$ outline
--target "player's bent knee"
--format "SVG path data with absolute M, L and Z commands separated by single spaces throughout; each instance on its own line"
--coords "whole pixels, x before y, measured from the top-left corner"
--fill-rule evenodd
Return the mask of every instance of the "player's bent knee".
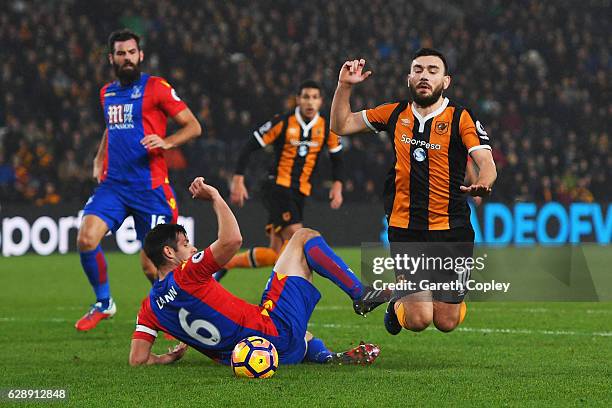
M 406 312 L 406 309 L 403 303 L 398 303 L 395 310 L 398 320 L 401 326 L 406 329 L 411 331 L 418 332 L 425 330 L 431 324 L 432 320 L 432 316 L 425 311 L 421 312 Z
M 77 246 L 80 251 L 91 251 L 95 249 L 99 244 L 92 235 L 84 231 L 79 231 L 77 238 Z
M 454 316 L 444 316 L 442 317 L 434 316 L 434 324 L 436 328 L 440 331 L 445 332 L 449 332 L 454 330 L 459 324 L 459 320 Z
M 294 239 L 298 240 L 303 243 L 304 243 L 313 238 L 321 235 L 318 231 L 308 228 L 299 228 L 293 235 L 292 240 Z
M 425 330 L 431 324 L 431 320 L 426 318 L 417 316 L 417 317 L 408 318 L 404 320 L 403 325 L 400 321 L 401 326 L 410 331 L 419 332 Z

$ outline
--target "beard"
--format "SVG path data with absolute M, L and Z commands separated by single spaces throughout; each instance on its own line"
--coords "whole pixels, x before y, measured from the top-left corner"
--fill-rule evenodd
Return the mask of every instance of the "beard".
M 412 84 L 409 84 L 409 90 L 412 98 L 415 103 L 421 107 L 425 108 L 432 105 L 438 101 L 443 92 L 443 83 L 438 87 L 433 89 L 431 95 L 427 96 L 420 95 L 417 91 L 416 86 Z
M 134 64 L 125 61 L 123 65 L 113 64 L 113 68 L 116 76 L 122 84 L 128 84 L 134 82 L 140 78 L 140 63 Z M 126 67 L 132 67 L 130 68 Z

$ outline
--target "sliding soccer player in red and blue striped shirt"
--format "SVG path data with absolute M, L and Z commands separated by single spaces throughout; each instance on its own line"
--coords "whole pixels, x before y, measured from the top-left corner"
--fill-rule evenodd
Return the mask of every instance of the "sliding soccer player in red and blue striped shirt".
M 78 246 L 82 267 L 96 295 L 96 302 L 91 308 L 75 325 L 78 331 L 92 330 L 101 320 L 114 316 L 116 307 L 111 296 L 106 263 L 100 242 L 109 230 L 115 232 L 129 215 L 133 216 L 138 240 L 142 241 L 149 230 L 159 223 L 175 223 L 178 215 L 177 205 L 168 177 L 168 173 L 164 157 L 164 150 L 179 146 L 201 134 L 201 127 L 194 115 L 165 79 L 139 72 L 144 55 L 139 44 L 139 36 L 128 30 L 120 30 L 112 33 L 109 39 L 109 58 L 118 79 L 106 85 L 99 91 L 106 124 L 106 129 L 94 163 L 94 176 L 100 184 L 85 205 L 83 220 L 78 233 Z M 144 272 L 152 282 L 155 277 L 155 268 L 141 250 L 141 262 Z M 166 137 L 167 118 L 172 118 L 179 126 L 178 131 Z
M 231 352 L 237 343 L 248 336 L 260 336 L 266 338 L 276 346 L 281 364 L 294 364 L 303 362 L 357 364 L 368 364 L 374 361 L 380 352 L 378 346 L 362 343 L 353 349 L 340 353 L 331 352 L 321 340 L 307 331 L 308 320 L 321 296 L 313 284 L 312 270 L 333 282 L 353 300 L 360 299 L 363 291 L 362 284 L 345 263 L 331 249 L 317 231 L 303 228 L 294 234 L 276 263 L 259 305 L 251 304 L 227 291 L 211 276 L 239 250 L 242 240 L 238 224 L 233 214 L 216 189 L 204 183 L 203 178 L 196 178 L 190 187 L 192 197 L 212 202 L 219 226 L 217 240 L 200 253 L 189 241 L 181 225 L 165 224 L 156 226 L 146 237 L 144 246 L 145 252 L 158 269 L 158 279 L 142 303 L 132 340 L 129 360 L 131 365 L 166 364 L 181 359 L 188 345 L 222 364 L 229 364 Z M 157 355 L 150 352 L 159 330 L 179 339 L 181 343 L 167 354 Z

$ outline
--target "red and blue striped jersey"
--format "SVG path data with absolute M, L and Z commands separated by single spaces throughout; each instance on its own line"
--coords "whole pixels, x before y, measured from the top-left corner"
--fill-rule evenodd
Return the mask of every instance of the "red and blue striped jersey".
M 103 175 L 101 179 L 111 183 L 115 182 L 136 189 L 154 189 L 168 182 L 168 171 L 161 148 L 148 150 L 139 142 L 147 135 L 156 134 L 162 138 L 166 138 L 167 117 L 173 117 L 187 107 L 174 90 L 163 78 L 152 76 L 143 73 L 139 80 L 127 86 L 122 86 L 119 81 L 106 84 L 100 91 L 100 99 L 103 110 L 108 133 Z
M 213 257 L 212 251 L 208 248 L 196 254 L 188 261 L 168 274 L 163 280 L 155 282 L 149 294 L 143 301 L 137 318 L 136 327 L 133 338 L 154 342 L 158 331 L 166 332 L 216 361 L 229 365 L 231 353 L 235 345 L 243 339 L 250 336 L 262 336 L 274 342 L 279 340 L 279 331 L 264 307 L 248 303 L 229 292 L 212 277 L 213 273 L 220 269 Z

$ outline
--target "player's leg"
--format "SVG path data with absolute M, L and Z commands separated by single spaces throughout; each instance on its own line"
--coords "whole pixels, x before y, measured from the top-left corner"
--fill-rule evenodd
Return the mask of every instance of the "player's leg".
M 430 271 L 426 268 L 420 268 L 407 273 L 402 270 L 395 269 L 396 282 L 412 285 L 412 289 L 395 290 L 392 299 L 387 306 L 384 319 L 384 324 L 387 332 L 394 335 L 399 334 L 402 328 L 417 332 L 425 329 L 433 322 L 433 298 L 432 291 L 421 289 L 421 282 L 431 280 Z M 389 231 L 390 247 L 392 257 L 407 255 L 413 257 L 421 257 L 430 254 L 430 237 L 426 231 L 413 231 L 405 229 L 390 227 Z
M 288 188 L 282 187 L 272 183 L 267 183 L 264 187 L 264 204 L 269 214 L 268 223 L 265 230 L 269 233 L 270 241 L 269 248 L 255 248 L 253 255 L 253 261 L 259 266 L 264 266 L 268 262 L 275 263 L 282 252 L 295 232 L 303 227 L 302 220 L 304 201 L 304 196 L 300 193 Z
M 462 289 L 438 291 L 433 294 L 433 322 L 437 329 L 444 332 L 449 332 L 455 329 L 464 320 L 467 310 L 464 298 L 467 293 L 466 287 Z M 440 232 L 442 244 L 438 251 L 441 257 L 456 259 L 464 259 L 473 258 L 474 242 L 474 231 L 469 224 L 468 226 L 455 228 L 445 231 Z M 470 278 L 470 271 L 468 268 L 455 271 L 440 271 L 435 278 L 437 282 L 460 283 L 464 286 Z
M 441 331 L 445 332 L 449 332 L 455 329 L 460 324 L 461 324 L 465 317 L 467 309 L 465 302 L 457 303 L 449 303 L 438 301 L 433 301 L 433 321 L 436 328 Z
M 378 354 L 377 348 L 372 345 L 360 345 L 353 349 L 343 353 L 334 353 L 327 348 L 321 339 L 316 338 L 307 332 L 308 321 L 321 295 L 312 284 L 312 269 L 318 272 L 319 266 L 313 267 L 309 262 L 308 247 L 321 237 L 318 232 L 307 228 L 303 228 L 296 231 L 279 258 L 262 297 L 261 305 L 268 311 L 273 319 L 280 319 L 291 327 L 291 331 L 283 339 L 285 343 L 281 343 L 279 354 L 282 350 L 281 358 L 287 364 L 293 364 L 305 361 L 320 363 L 326 363 L 335 358 L 339 363 L 367 363 L 368 357 L 371 362 Z M 315 254 L 320 263 L 330 263 L 330 257 Z M 338 258 L 336 265 L 344 263 Z
M 102 239 L 109 229 L 114 232 L 125 218 L 126 212 L 117 192 L 112 188 L 103 184 L 98 187 L 85 206 L 83 219 L 77 235 L 77 244 L 83 269 L 91 285 L 96 297 L 96 302 L 84 316 L 76 322 L 75 327 L 79 330 L 84 331 L 92 329 L 102 320 L 113 316 L 117 310 L 112 298 L 109 283 L 107 265 L 100 243 Z
M 346 351 L 342 352 L 332 352 L 324 343 L 322 339 L 314 337 L 308 330 L 305 337 L 306 345 L 306 353 L 303 361 L 308 362 L 322 364 L 359 364 L 364 365 L 371 364 L 377 358 L 380 353 L 380 348 L 376 345 L 362 342 L 357 346 Z
M 275 265 L 274 269 L 277 273 L 301 276 L 310 281 L 312 280 L 311 270 L 330 280 L 354 300 L 361 296 L 363 287 L 360 281 L 350 268 L 327 244 L 319 232 L 306 228 L 301 228 L 294 233 Z
M 397 334 L 403 328 L 412 331 L 418 332 L 426 329 L 432 323 L 434 315 L 434 307 L 431 298 L 431 293 L 424 291 L 404 296 L 396 301 L 390 302 L 385 320 L 385 325 L 388 331 L 392 334 Z M 393 319 L 393 321 L 388 320 Z
M 236 255 L 224 266 L 224 269 L 245 268 L 256 268 L 274 265 L 277 259 L 283 244 L 283 241 L 279 234 L 270 225 L 265 227 L 270 239 L 270 243 L 268 247 L 252 247 L 243 252 Z
M 77 235 L 77 245 L 80 256 L 81 264 L 96 295 L 97 302 L 107 303 L 110 297 L 110 291 L 107 274 L 107 264 L 100 245 L 102 239 L 108 231 L 108 227 L 105 221 L 96 215 L 90 214 L 83 217 L 82 222 Z
M 278 233 L 279 239 L 276 241 L 279 242 L 282 247 L 283 243 L 288 242 L 295 233 L 297 231 L 300 229 L 304 228 L 303 224 L 300 222 L 298 223 L 294 223 L 286 226 L 282 228 L 279 234 Z M 279 253 L 280 251 L 280 246 L 279 248 Z
M 320 236 L 318 232 L 311 229 L 304 228 L 297 231 L 288 242 L 274 266 L 274 272 L 287 276 L 300 276 L 312 283 L 312 273 L 305 255 L 305 245 L 309 240 Z
M 309 362 L 323 364 L 328 362 L 332 357 L 333 353 L 326 346 L 323 341 L 319 338 L 314 337 L 310 332 L 306 331 L 305 339 L 306 343 L 306 353 L 304 357 L 304 362 Z

